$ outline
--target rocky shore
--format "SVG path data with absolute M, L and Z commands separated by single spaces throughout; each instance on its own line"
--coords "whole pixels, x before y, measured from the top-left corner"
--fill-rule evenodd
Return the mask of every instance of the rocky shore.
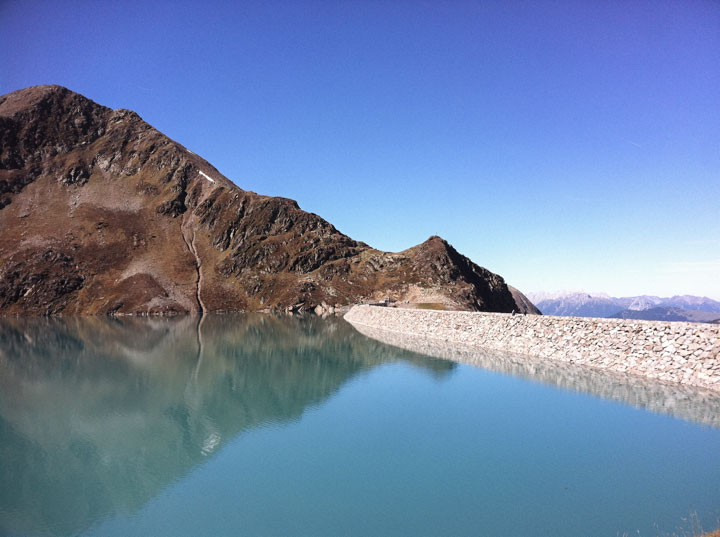
M 384 332 L 413 336 L 432 342 L 442 342 L 485 350 L 501 351 L 527 357 L 529 365 L 535 360 L 588 367 L 608 371 L 621 376 L 638 376 L 663 382 L 693 386 L 720 392 L 720 326 L 708 324 L 612 319 L 520 315 L 450 311 L 417 310 L 360 305 L 353 307 L 344 318 L 358 328 L 380 329 Z M 459 361 L 473 361 L 461 357 Z

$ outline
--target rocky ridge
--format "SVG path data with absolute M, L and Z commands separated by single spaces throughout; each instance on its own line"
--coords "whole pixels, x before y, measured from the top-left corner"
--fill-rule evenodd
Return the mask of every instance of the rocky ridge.
M 383 252 L 348 237 L 319 216 L 304 211 L 291 199 L 264 196 L 239 188 L 207 162 L 155 129 L 130 110 L 107 108 L 61 86 L 38 86 L 0 96 L 0 314 L 166 314 L 214 311 L 290 311 L 329 310 L 344 305 L 385 299 L 440 303 L 450 309 L 509 312 L 513 310 L 537 312 L 529 301 L 518 304 L 503 278 L 473 263 L 440 237 L 431 237 L 420 245 L 398 253 Z

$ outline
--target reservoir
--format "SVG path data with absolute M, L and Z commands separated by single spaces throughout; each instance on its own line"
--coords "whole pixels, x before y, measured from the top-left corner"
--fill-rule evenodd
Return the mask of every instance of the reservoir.
M 720 526 L 720 396 L 666 386 L 640 386 L 590 371 L 544 368 L 511 362 L 499 353 L 483 358 L 484 368 L 433 357 L 366 337 L 340 318 L 229 314 L 168 318 L 0 318 L 0 536 L 385 536 L 657 536 L 692 535 Z

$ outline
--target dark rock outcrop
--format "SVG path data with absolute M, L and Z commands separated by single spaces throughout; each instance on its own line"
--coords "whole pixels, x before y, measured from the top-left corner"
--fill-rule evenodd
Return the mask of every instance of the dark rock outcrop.
M 321 217 L 301 210 L 294 200 L 264 196 L 238 188 L 204 160 L 144 122 L 136 113 L 126 110 L 112 110 L 59 86 L 38 86 L 0 96 L 0 314 L 150 314 L 207 311 L 311 310 L 320 304 L 330 307 L 388 298 L 397 301 L 439 303 L 450 309 L 502 311 L 523 310 L 501 277 L 473 263 L 438 236 L 400 253 L 381 252 L 346 236 Z
M 507 285 L 517 306 L 517 311 L 522 313 L 529 314 L 542 314 L 540 310 L 533 304 L 533 302 L 520 291 L 512 286 Z

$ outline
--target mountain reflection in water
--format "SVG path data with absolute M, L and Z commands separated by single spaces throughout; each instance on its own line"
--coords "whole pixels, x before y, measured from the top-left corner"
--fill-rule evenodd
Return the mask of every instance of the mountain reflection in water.
M 405 360 L 441 377 L 456 365 L 391 347 L 362 336 L 343 320 L 251 314 L 169 318 L 82 318 L 0 319 L 0 535 L 67 535 L 79 533 L 95 522 L 118 513 L 132 514 L 170 484 L 178 480 L 236 436 L 249 429 L 296 419 L 310 406 L 321 404 L 355 375 L 384 362 Z

